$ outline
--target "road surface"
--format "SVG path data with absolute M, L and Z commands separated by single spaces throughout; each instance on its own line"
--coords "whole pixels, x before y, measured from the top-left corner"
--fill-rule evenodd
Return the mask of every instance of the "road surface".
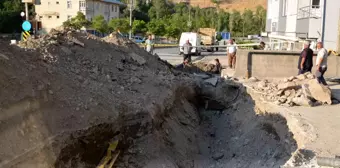
M 160 58 L 167 61 L 172 64 L 178 64 L 182 63 L 183 59 L 183 55 L 179 55 L 179 51 L 178 48 L 156 48 L 154 51 Z M 203 59 L 207 57 L 211 57 L 211 59 L 215 58 L 216 57 L 225 56 L 226 54 L 226 52 L 222 50 L 223 51 L 211 52 L 205 52 L 203 51 L 200 56 L 192 56 L 192 60 L 195 61 Z

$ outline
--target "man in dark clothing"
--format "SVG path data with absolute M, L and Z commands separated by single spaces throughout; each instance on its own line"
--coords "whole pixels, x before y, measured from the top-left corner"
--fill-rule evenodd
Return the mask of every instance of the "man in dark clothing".
M 313 50 L 310 49 L 310 42 L 308 41 L 307 40 L 304 44 L 304 48 L 299 58 L 298 67 L 299 72 L 298 73 L 299 75 L 307 72 L 311 72 L 313 65 Z

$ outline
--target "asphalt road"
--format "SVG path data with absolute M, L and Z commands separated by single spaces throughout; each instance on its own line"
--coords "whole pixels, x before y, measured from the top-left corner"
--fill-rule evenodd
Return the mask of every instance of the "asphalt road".
M 160 58 L 167 61 L 172 64 L 178 64 L 182 63 L 183 59 L 183 55 L 179 55 L 179 49 L 177 48 L 156 48 L 154 51 Z M 226 54 L 226 52 L 222 50 L 223 51 L 211 52 L 205 52 L 203 51 L 200 56 L 192 56 L 192 60 L 195 61 L 200 60 L 206 57 L 215 56 L 225 56 Z

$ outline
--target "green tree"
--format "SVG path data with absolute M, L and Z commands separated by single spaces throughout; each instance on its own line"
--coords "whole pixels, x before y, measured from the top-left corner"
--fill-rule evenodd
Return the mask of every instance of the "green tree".
M 147 30 L 146 23 L 142 20 L 134 20 L 133 23 L 132 28 L 132 32 L 135 33 L 143 33 L 147 32 Z
M 158 35 L 160 36 L 165 35 L 166 31 L 165 33 L 165 27 L 166 27 L 164 23 L 161 19 L 155 19 L 151 20 L 147 25 L 148 31 L 149 32 L 153 34 Z
M 243 23 L 242 27 L 243 31 L 242 29 L 242 35 L 245 36 L 250 34 L 254 34 L 258 31 L 259 31 L 255 24 L 254 20 L 253 11 L 252 11 L 248 9 L 247 9 L 243 12 L 242 17 Z
M 160 19 L 166 16 L 169 16 L 171 14 L 171 10 L 169 9 L 170 5 L 165 1 L 167 0 L 153 0 L 152 2 L 152 6 L 149 10 L 148 12 L 150 19 Z
M 123 33 L 128 33 L 130 29 L 129 23 L 129 19 L 127 18 L 114 18 L 116 19 L 111 19 L 108 24 L 109 30 L 112 31 L 118 31 L 118 30 Z
M 261 33 L 263 31 L 265 31 L 266 21 L 266 11 L 263 7 L 259 5 L 260 6 L 257 6 L 255 14 L 255 18 L 257 23 L 256 22 L 256 26 L 260 29 Z
M 91 24 L 91 22 L 87 20 L 85 16 L 82 12 L 78 12 L 76 16 L 64 22 L 63 25 L 65 27 L 72 28 L 78 30 L 82 28 L 83 27 L 89 27 Z
M 92 28 L 93 28 L 97 31 L 101 33 L 107 33 L 109 30 L 107 22 L 105 20 L 104 16 L 100 15 L 96 16 L 93 19 L 92 24 Z

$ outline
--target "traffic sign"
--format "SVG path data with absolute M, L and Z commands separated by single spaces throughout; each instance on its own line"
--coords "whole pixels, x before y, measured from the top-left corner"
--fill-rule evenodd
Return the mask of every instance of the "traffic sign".
M 25 31 L 29 31 L 31 28 L 31 23 L 28 21 L 24 21 L 22 25 L 23 30 Z

